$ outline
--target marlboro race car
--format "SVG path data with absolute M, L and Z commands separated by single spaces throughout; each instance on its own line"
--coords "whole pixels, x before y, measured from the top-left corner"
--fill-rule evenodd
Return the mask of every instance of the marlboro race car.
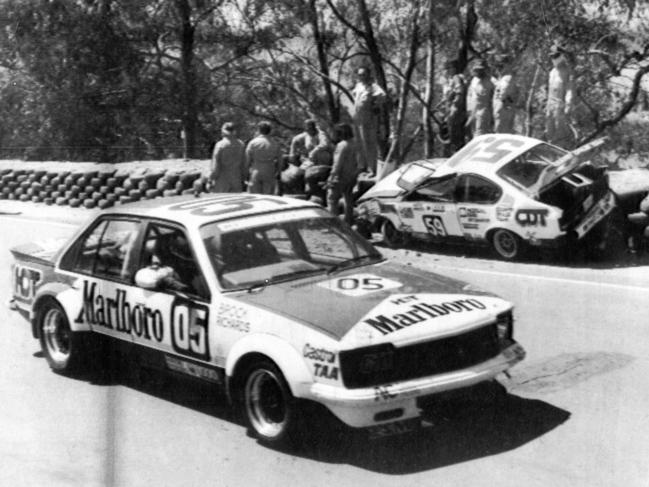
M 319 402 L 341 421 L 355 428 L 372 427 L 380 433 L 398 432 L 402 424 L 419 417 L 426 400 L 442 392 L 468 388 L 489 382 L 524 358 L 524 350 L 513 338 L 512 304 L 458 281 L 386 262 L 379 252 L 340 220 L 315 204 L 295 199 L 257 195 L 237 194 L 196 198 L 186 197 L 137 203 L 102 212 L 60 248 L 31 244 L 13 248 L 13 306 L 29 315 L 33 336 L 39 339 L 46 360 L 55 372 L 69 374 L 101 360 L 106 341 L 129 346 L 139 359 L 137 365 L 208 381 L 225 390 L 231 402 L 241 410 L 253 435 L 265 442 L 276 445 L 290 440 L 304 423 L 303 406 Z
M 380 231 L 389 246 L 401 245 L 407 235 L 440 243 L 476 242 L 490 245 L 500 258 L 511 260 L 519 258 L 528 245 L 555 248 L 582 243 L 590 236 L 596 246 L 606 240 L 608 218 L 616 207 L 615 195 L 609 190 L 607 172 L 587 159 L 603 141 L 597 141 L 570 152 L 532 138 L 506 134 L 493 134 L 477 137 L 448 160 L 433 160 L 407 164 L 380 181 L 358 200 L 357 223 L 365 232 Z

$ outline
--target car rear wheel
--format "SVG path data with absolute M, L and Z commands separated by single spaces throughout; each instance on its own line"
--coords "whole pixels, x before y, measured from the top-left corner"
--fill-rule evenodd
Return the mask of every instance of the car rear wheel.
M 64 311 L 59 304 L 51 299 L 44 304 L 39 313 L 40 321 L 40 342 L 43 353 L 51 369 L 58 373 L 67 374 L 80 369 L 84 352 L 81 335 L 77 332 L 73 332 L 70 328 L 68 319 Z
M 519 236 L 508 230 L 504 229 L 496 229 L 492 235 L 492 247 L 498 256 L 506 260 L 515 260 L 521 256 L 523 249 L 523 243 Z
M 246 422 L 252 434 L 262 442 L 278 446 L 286 445 L 294 441 L 298 428 L 298 412 L 297 401 L 293 396 L 281 372 L 271 361 L 262 359 L 252 364 L 244 375 L 243 394 L 243 401 Z
M 397 229 L 391 221 L 386 219 L 381 226 L 381 231 L 383 238 L 384 243 L 391 248 L 396 248 L 404 245 L 407 240 L 407 235 Z

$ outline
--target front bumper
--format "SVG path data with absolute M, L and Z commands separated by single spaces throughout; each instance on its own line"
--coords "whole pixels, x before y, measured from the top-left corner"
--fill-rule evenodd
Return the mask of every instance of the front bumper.
M 368 427 L 417 417 L 421 414 L 416 398 L 467 387 L 492 379 L 525 358 L 525 350 L 517 343 L 513 343 L 496 357 L 480 364 L 464 369 L 447 373 L 391 384 L 358 389 L 351 389 L 319 383 L 312 384 L 308 392 L 308 398 L 325 405 L 335 416 L 351 427 Z

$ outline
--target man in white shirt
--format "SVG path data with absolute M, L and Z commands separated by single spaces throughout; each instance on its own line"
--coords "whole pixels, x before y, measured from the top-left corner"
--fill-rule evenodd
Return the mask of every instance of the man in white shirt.
M 366 68 L 360 68 L 357 72 L 358 82 L 353 90 L 354 100 L 354 112 L 353 119 L 357 132 L 359 153 L 362 166 L 373 174 L 377 174 L 378 146 L 378 139 L 379 115 L 386 100 L 386 93 L 373 80 L 370 71 Z

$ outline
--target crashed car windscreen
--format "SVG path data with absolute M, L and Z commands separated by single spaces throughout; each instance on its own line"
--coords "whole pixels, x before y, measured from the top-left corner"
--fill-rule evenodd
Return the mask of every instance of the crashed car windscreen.
M 557 174 L 564 157 L 568 152 L 557 147 L 542 143 L 530 149 L 502 167 L 497 173 L 502 178 L 531 194 L 537 193 L 540 188 L 557 177 Z
M 284 281 L 319 273 L 382 260 L 381 254 L 362 238 L 351 231 L 343 222 L 322 210 L 304 210 L 295 212 L 282 212 L 271 217 L 267 216 L 242 220 L 210 223 L 201 227 L 201 236 L 220 284 L 224 290 L 237 290 Z

